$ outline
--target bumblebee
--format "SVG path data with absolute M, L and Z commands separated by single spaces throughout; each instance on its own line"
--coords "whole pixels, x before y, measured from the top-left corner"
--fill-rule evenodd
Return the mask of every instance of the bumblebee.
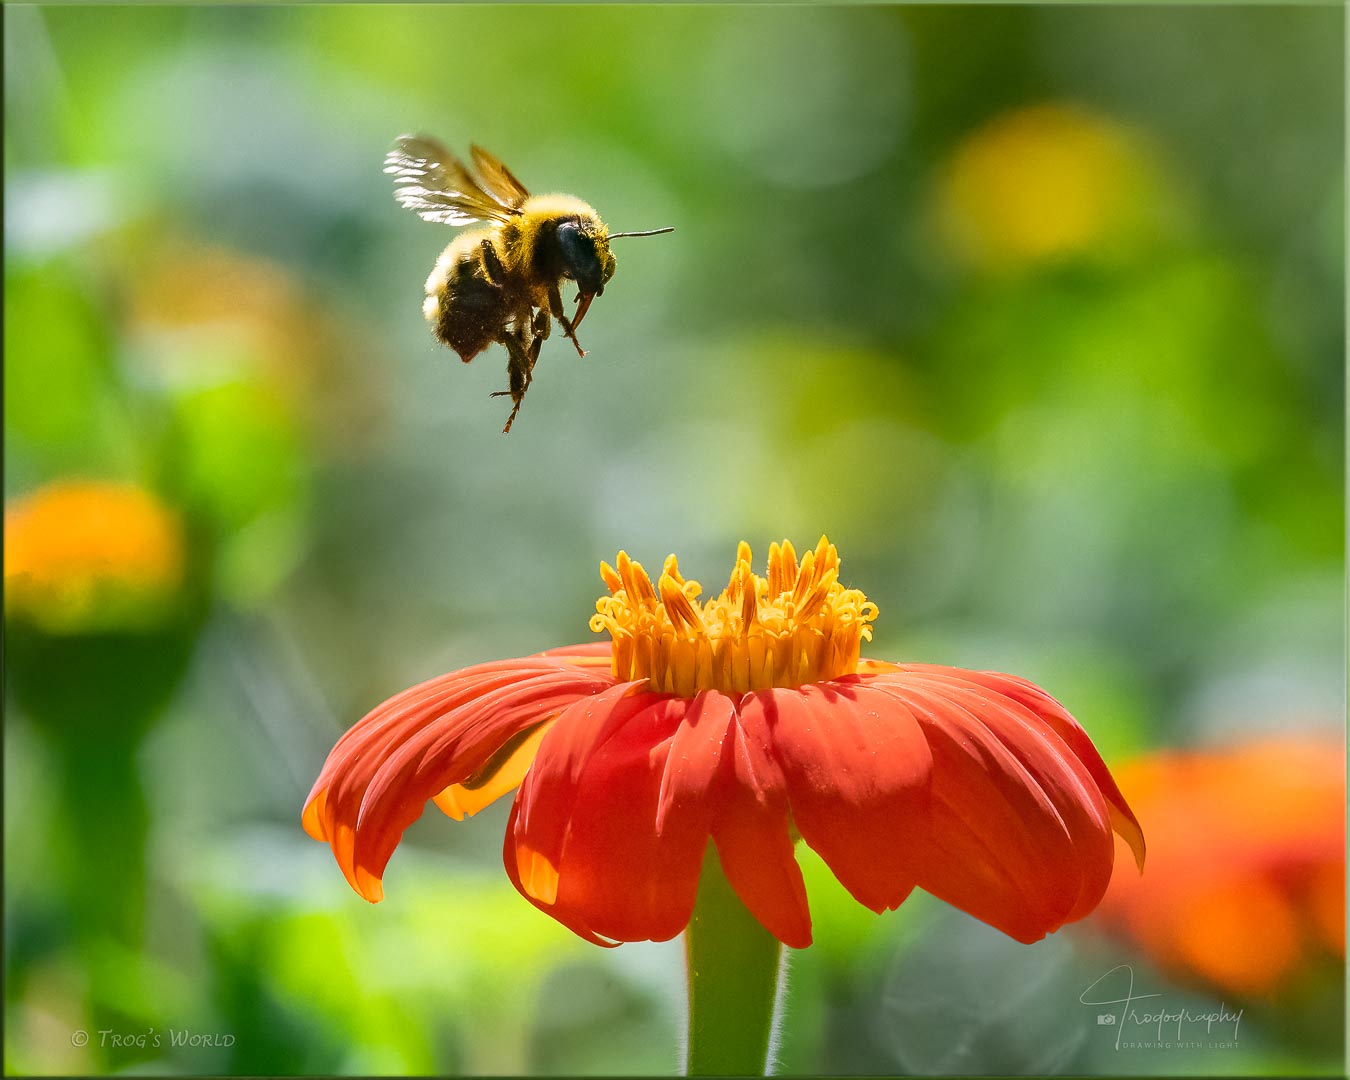
M 423 311 L 436 337 L 467 363 L 495 342 L 507 348 L 509 389 L 492 396 L 510 396 L 514 404 L 503 431 L 509 432 L 518 413 L 542 345 L 555 318 L 580 355 L 585 356 L 575 330 L 611 278 L 616 264 L 608 242 L 616 237 L 652 235 L 674 231 L 670 228 L 612 234 L 591 206 L 571 196 L 559 194 L 533 196 L 500 160 L 478 146 L 471 146 L 472 171 L 434 138 L 420 136 L 401 136 L 386 158 L 384 172 L 393 175 L 397 202 L 427 220 L 457 226 L 484 222 L 487 227 L 462 233 L 445 248 L 427 280 Z M 565 279 L 578 286 L 577 307 L 570 320 L 565 311 L 560 290 Z

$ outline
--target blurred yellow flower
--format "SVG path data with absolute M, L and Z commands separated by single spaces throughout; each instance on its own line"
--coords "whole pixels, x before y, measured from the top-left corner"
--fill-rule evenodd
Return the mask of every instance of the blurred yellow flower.
M 949 244 L 967 260 L 988 269 L 1015 267 L 1084 253 L 1112 240 L 1130 225 L 1149 163 L 1143 149 L 1130 131 L 1112 121 L 1070 104 L 1049 103 L 1015 110 L 995 118 L 959 145 L 941 176 L 938 199 L 939 225 Z
M 132 344 L 127 353 L 141 379 L 179 404 L 224 387 L 248 387 L 244 394 L 266 402 L 266 426 L 284 425 L 297 435 L 348 451 L 361 436 L 375 431 L 384 399 L 359 326 L 331 304 L 324 307 L 298 267 L 188 238 L 170 238 L 152 247 L 127 272 L 127 331 Z
M 6 505 L 4 528 L 5 615 L 25 618 L 52 634 L 143 628 L 160 620 L 183 582 L 185 557 L 183 531 L 177 516 L 150 493 L 136 486 L 106 482 L 71 480 L 51 484 Z
M 259 379 L 279 389 L 289 409 L 299 407 L 321 378 L 320 365 L 334 347 L 333 337 L 292 273 L 280 264 L 224 248 L 179 241 L 164 244 L 133 279 L 129 297 L 130 330 L 140 345 L 136 358 L 166 385 L 190 388 L 243 378 Z

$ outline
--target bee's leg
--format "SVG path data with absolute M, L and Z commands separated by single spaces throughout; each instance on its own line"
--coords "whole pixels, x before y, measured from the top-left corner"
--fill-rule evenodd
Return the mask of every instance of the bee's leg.
M 500 286 L 505 278 L 505 270 L 495 249 L 490 240 L 485 238 L 480 243 L 483 259 L 483 267 L 485 275 L 491 284 Z
M 547 339 L 550 333 L 550 319 L 547 311 L 541 309 L 535 313 L 532 324 L 533 340 L 531 351 L 531 360 L 530 364 L 531 372 L 539 354 L 543 341 Z
M 537 362 L 545 335 L 536 335 L 533 341 L 529 354 L 529 367 L 527 387 L 532 380 L 532 374 L 533 368 Z
M 505 396 L 509 394 L 513 401 L 513 408 L 503 429 L 503 433 L 509 433 L 515 418 L 520 409 L 526 391 L 532 379 L 532 367 L 538 355 L 541 339 L 537 339 L 528 350 L 525 346 L 520 333 L 504 334 L 501 340 L 508 350 L 508 373 L 510 389 L 506 391 L 496 392 L 490 396 Z
M 583 357 L 587 354 L 579 343 L 572 324 L 567 317 L 564 310 L 560 290 L 556 283 L 550 286 L 548 293 L 549 309 L 553 316 L 558 319 L 564 330 L 565 334 L 573 343 L 579 355 Z

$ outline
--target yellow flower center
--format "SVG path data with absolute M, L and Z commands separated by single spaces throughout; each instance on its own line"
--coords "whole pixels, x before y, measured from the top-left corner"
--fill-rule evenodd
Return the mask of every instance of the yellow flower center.
M 601 563 L 601 576 L 611 595 L 598 599 L 590 625 L 595 632 L 608 631 L 612 639 L 612 671 L 619 680 L 649 679 L 651 690 L 691 697 L 709 688 L 730 692 L 797 686 L 856 672 L 862 640 L 871 638 L 871 625 L 879 610 L 858 590 L 844 588 L 838 581 L 839 560 L 836 548 L 823 536 L 815 549 L 798 561 L 791 543 L 771 544 L 766 578 L 752 573 L 750 545 L 741 542 L 728 586 L 719 596 L 700 604 L 701 585 L 680 575 L 675 555 L 668 556 L 655 588 L 641 565 L 619 551 L 615 567 Z

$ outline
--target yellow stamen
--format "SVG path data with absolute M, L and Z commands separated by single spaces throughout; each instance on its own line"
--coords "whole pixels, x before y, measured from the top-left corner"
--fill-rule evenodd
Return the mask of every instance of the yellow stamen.
M 622 680 L 648 679 L 652 690 L 689 697 L 709 688 L 734 692 L 801 685 L 855 673 L 862 640 L 869 640 L 878 609 L 858 590 L 844 588 L 839 582 L 838 550 L 823 535 L 817 547 L 798 560 L 790 542 L 771 545 L 765 578 L 752 573 L 750 545 L 741 541 L 728 585 L 720 595 L 700 605 L 701 586 L 681 577 L 674 554 L 666 560 L 655 588 L 642 566 L 620 551 L 614 568 L 602 562 L 601 576 L 611 595 L 599 598 L 590 628 L 612 635 L 612 672 Z

